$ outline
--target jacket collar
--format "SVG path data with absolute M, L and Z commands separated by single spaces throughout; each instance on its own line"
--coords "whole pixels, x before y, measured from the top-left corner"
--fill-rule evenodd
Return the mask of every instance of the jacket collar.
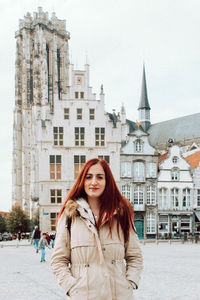
M 76 200 L 76 201 L 78 204 L 79 205 L 77 209 L 82 217 L 89 219 L 95 226 L 95 221 L 94 216 L 90 207 L 87 201 L 83 198 L 80 199 Z
M 87 201 L 83 198 L 80 198 L 76 200 L 69 200 L 66 205 L 65 208 L 65 213 L 68 218 L 72 218 L 72 219 L 79 214 L 83 217 L 83 218 L 88 219 L 95 225 L 95 220 L 91 209 Z

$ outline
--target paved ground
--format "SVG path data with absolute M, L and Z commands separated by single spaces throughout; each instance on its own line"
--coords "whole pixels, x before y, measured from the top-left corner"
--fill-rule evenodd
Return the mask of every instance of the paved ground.
M 200 244 L 190 244 L 172 243 L 171 245 L 167 243 L 158 244 L 150 243 L 152 244 L 141 245 L 144 258 L 144 269 L 139 289 L 135 294 L 137 300 L 200 300 Z M 36 254 L 31 246 L 22 246 L 16 247 L 16 241 L 0 243 L 0 299 L 3 300 L 55 300 L 66 299 L 62 289 L 58 286 L 50 269 L 49 264 L 52 249 L 46 249 L 47 263 L 40 263 L 40 254 Z M 11 246 L 1 247 L 3 244 Z M 27 245 L 27 241 L 22 243 Z

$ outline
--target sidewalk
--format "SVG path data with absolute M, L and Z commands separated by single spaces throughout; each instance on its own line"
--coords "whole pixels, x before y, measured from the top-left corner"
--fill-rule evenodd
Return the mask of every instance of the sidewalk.
M 163 243 L 157 244 L 153 243 L 144 244 L 146 245 L 141 244 L 144 258 L 144 268 L 139 288 L 135 293 L 137 300 L 200 300 L 200 287 L 199 283 L 200 273 L 200 244 Z M 16 241 L 12 241 L 9 248 L 8 243 L 6 247 L 0 248 L 0 299 L 5 300 L 40 300 L 38 299 L 57 300 L 66 299 L 64 292 L 58 285 L 50 269 L 50 258 L 53 250 L 46 248 L 46 263 L 40 263 L 40 253 L 37 254 L 27 241 L 22 243 L 28 247 L 22 246 L 16 247 Z

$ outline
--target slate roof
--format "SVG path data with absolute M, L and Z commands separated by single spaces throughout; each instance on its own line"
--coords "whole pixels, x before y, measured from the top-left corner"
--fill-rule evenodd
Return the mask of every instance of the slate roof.
M 163 145 L 167 145 L 169 139 L 173 139 L 175 143 L 178 142 L 182 142 L 180 141 L 195 139 L 200 138 L 200 113 L 198 113 L 174 119 L 158 123 L 152 124 L 149 129 L 148 132 L 150 134 L 149 139 L 150 144 L 155 147 L 157 147 Z

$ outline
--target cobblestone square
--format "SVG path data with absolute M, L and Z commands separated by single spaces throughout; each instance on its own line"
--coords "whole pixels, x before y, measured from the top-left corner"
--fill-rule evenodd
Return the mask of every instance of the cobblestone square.
M 142 274 L 142 278 L 139 289 L 135 292 L 136 300 L 200 300 L 200 286 L 199 282 L 200 274 L 200 244 L 196 244 L 186 243 L 188 244 L 174 243 L 166 243 L 153 243 L 141 244 L 144 258 L 144 269 Z M 1 265 L 0 280 L 0 299 L 5 300 L 35 300 L 44 299 L 53 300 L 66 299 L 62 290 L 58 285 L 50 269 L 50 260 L 52 249 L 46 249 L 46 263 L 40 263 L 40 254 L 35 253 L 33 247 L 28 245 L 28 241 L 22 242 L 24 246 L 16 247 L 16 241 L 0 243 L 0 261 Z

